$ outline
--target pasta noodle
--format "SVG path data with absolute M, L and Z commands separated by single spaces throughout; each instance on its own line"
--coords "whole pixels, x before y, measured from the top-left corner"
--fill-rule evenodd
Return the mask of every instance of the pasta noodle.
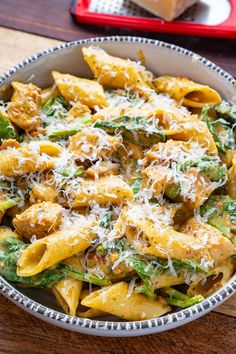
M 214 90 L 208 86 L 199 84 L 192 81 L 186 78 L 167 76 L 162 76 L 157 78 L 155 82 L 156 87 L 158 92 L 167 92 L 170 96 L 174 98 L 179 102 L 183 102 L 186 106 L 195 107 L 203 107 L 205 104 L 214 105 L 220 104 L 221 98 L 219 94 Z
M 89 226 L 83 223 L 79 223 L 72 226 L 68 229 L 63 229 L 41 239 L 36 241 L 28 247 L 22 252 L 17 265 L 17 274 L 21 276 L 30 276 L 38 273 L 56 264 L 62 260 L 82 251 L 89 247 L 92 241 L 97 236 L 91 231 Z
M 142 320 L 150 318 L 158 317 L 164 314 L 170 310 L 169 306 L 165 302 L 163 299 L 157 300 L 151 300 L 147 298 L 143 295 L 133 293 L 129 295 L 129 287 L 127 283 L 123 282 L 112 285 L 111 287 L 110 287 L 95 291 L 82 300 L 82 305 L 94 308 L 95 309 L 102 310 L 113 315 L 129 320 Z

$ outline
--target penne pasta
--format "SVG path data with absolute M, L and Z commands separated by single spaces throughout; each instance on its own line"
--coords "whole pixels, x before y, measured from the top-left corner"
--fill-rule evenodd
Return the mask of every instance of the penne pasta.
M 133 196 L 133 191 L 131 187 L 118 176 L 106 176 L 94 181 L 92 180 L 86 180 L 79 185 L 76 191 L 72 192 L 71 199 L 72 197 L 72 207 L 75 208 L 89 205 L 92 201 L 96 201 L 99 205 L 105 205 L 110 203 L 115 204 L 119 204 L 124 202 L 127 200 L 132 200 Z
M 124 88 L 128 87 L 142 91 L 144 89 L 151 91 L 145 81 L 145 72 L 144 68 L 140 65 L 133 61 L 114 57 L 108 54 L 103 50 L 99 48 L 90 47 L 88 48 L 84 47 L 82 50 L 84 57 L 85 61 L 87 62 L 95 77 L 102 85 L 110 87 L 119 88 Z
M 202 85 L 194 82 L 186 78 L 182 77 L 165 76 L 161 76 L 154 80 L 154 84 L 156 88 L 158 93 L 163 92 L 168 93 L 172 97 L 178 101 L 189 107 L 202 107 L 207 104 L 213 106 L 217 105 L 221 103 L 221 98 L 219 94 L 213 89 L 206 85 Z
M 39 273 L 65 259 L 70 257 L 75 254 L 83 251 L 90 246 L 96 235 L 92 230 L 89 224 L 83 221 L 67 229 L 63 229 L 36 241 L 30 245 L 21 253 L 17 266 L 17 274 L 20 276 L 30 276 Z
M 63 279 L 56 283 L 53 288 L 53 292 L 55 296 L 58 303 L 65 313 L 71 315 L 71 316 L 75 316 L 77 307 L 79 302 L 79 298 L 82 287 L 82 282 L 73 279 L 67 278 L 69 279 Z
M 224 262 L 218 266 L 213 269 L 208 277 L 198 277 L 198 279 L 191 284 L 188 290 L 188 294 L 189 296 L 193 296 L 197 294 L 202 294 L 205 298 L 209 296 L 216 291 L 226 283 L 230 278 L 235 270 L 235 262 L 232 262 L 234 261 L 229 259 Z
M 167 304 L 164 299 L 160 297 L 156 300 L 151 300 L 143 295 L 133 293 L 129 294 L 129 286 L 126 282 L 121 282 L 105 288 L 96 291 L 92 293 L 83 299 L 81 303 L 82 305 L 106 312 L 108 313 L 127 320 L 140 320 L 149 319 L 161 316 L 170 310 L 170 308 Z
M 125 234 L 132 243 L 137 252 L 168 259 L 169 257 L 175 259 L 196 259 L 194 260 L 206 259 L 210 261 L 213 259 L 217 262 L 222 262 L 227 258 L 234 254 L 234 248 L 231 242 L 227 239 L 216 229 L 206 224 L 197 223 L 197 220 L 193 218 L 188 221 L 185 228 L 180 233 L 167 224 L 165 225 L 161 219 L 164 219 L 163 211 L 160 208 L 158 215 L 158 219 L 153 221 L 148 219 L 148 210 L 143 206 L 133 204 L 124 208 L 117 226 L 118 231 Z M 200 237 L 202 232 L 202 236 L 207 233 L 207 238 Z M 202 229 L 199 230 L 200 224 Z M 189 232 L 189 227 L 191 228 Z
M 79 101 L 83 104 L 89 106 L 90 108 L 94 108 L 96 106 L 102 107 L 107 106 L 107 102 L 104 93 L 103 88 L 98 82 L 86 79 L 79 78 L 75 76 L 67 74 L 63 74 L 53 70 L 52 75 L 55 81 L 55 83 L 59 90 L 62 95 L 69 101 Z

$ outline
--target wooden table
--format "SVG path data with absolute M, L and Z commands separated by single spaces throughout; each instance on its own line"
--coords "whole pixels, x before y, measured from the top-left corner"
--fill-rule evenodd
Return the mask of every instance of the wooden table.
M 119 339 L 92 337 L 66 331 L 47 324 L 34 318 L 17 307 L 1 296 L 0 315 L 0 353 L 24 354 L 45 353 L 120 353 L 133 353 L 178 354 L 187 353 L 192 354 L 204 353 L 231 354 L 235 352 L 236 340 L 236 296 L 234 296 L 213 312 L 183 327 L 159 334 L 143 337 Z M 86 37 L 119 34 L 129 34 L 155 38 L 178 44 L 195 51 L 211 59 L 236 76 L 236 40 L 223 40 L 203 38 L 197 38 L 146 33 L 137 33 L 112 29 L 108 29 L 81 27 L 74 23 L 68 12 L 68 0 L 21 0 L 15 1 L 11 0 L 5 1 L 1 0 L 0 5 L 0 25 L 20 30 L 18 31 L 0 27 L 0 74 L 29 55 L 60 43 L 60 40 L 71 40 Z M 36 36 L 25 32 L 44 35 L 44 37 Z

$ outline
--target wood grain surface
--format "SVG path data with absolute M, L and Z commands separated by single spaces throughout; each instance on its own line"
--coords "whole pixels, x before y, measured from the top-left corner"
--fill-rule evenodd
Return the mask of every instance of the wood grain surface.
M 71 332 L 56 327 L 43 322 L 37 319 L 13 305 L 5 298 L 1 296 L 0 329 L 0 353 L 9 354 L 42 354 L 46 353 L 57 354 L 72 354 L 76 353 L 83 354 L 177 354 L 231 354 L 235 353 L 235 319 L 227 316 L 214 313 L 211 313 L 197 320 L 182 327 L 169 331 L 158 334 L 143 337 L 127 338 L 116 338 L 94 337 Z
M 161 40 L 179 45 L 194 51 L 206 57 L 221 66 L 236 77 L 236 62 L 235 58 L 236 48 L 236 40 L 215 39 L 163 34 L 125 30 L 114 28 L 79 25 L 75 23 L 72 17 L 69 13 L 70 0 L 8 0 L 0 0 L 0 25 L 33 33 L 65 41 L 98 36 L 119 35 L 131 35 L 152 38 Z
M 70 332 L 47 324 L 33 317 L 20 309 L 2 296 L 0 296 L 0 354 L 13 354 L 17 353 L 21 354 L 68 353 L 75 353 L 90 354 L 96 353 L 113 354 L 134 354 L 138 353 L 173 354 L 231 354 L 235 352 L 236 336 L 236 325 L 234 316 L 236 316 L 236 295 L 221 306 L 216 309 L 217 313 L 213 312 L 185 326 L 163 333 L 144 337 L 128 338 L 111 338 L 93 337 Z M 59 43 L 58 41 L 12 30 L 0 27 L 0 74 L 29 55 Z M 225 69 L 228 64 L 232 73 L 235 67 L 228 61 L 224 59 Z M 11 4 L 10 0 L 7 2 L 0 0 L 0 23 L 2 20 L 1 13 L 2 2 Z M 218 57 L 217 49 L 214 55 L 221 61 L 223 56 Z M 32 32 L 37 32 L 33 28 L 31 23 Z M 17 4 L 23 1 L 20 0 L 14 3 Z M 66 1 L 58 1 L 61 4 Z M 49 1 L 55 4 L 54 0 Z M 39 2 L 34 0 L 34 4 Z M 231 57 L 235 59 L 235 54 Z
M 0 74 L 8 70 L 13 66 L 23 60 L 27 57 L 38 52 L 54 46 L 62 42 L 60 41 L 38 36 L 9 29 L 0 27 Z

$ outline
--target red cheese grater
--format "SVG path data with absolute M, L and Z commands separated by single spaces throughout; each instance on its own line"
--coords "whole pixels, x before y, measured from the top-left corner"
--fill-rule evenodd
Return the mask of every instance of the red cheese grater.
M 70 10 L 78 22 L 96 25 L 109 26 L 130 29 L 151 31 L 156 32 L 182 34 L 189 35 L 236 38 L 236 0 L 201 0 L 190 8 L 175 21 L 169 22 L 163 20 L 153 15 L 135 4 L 130 0 L 73 0 L 71 6 Z

